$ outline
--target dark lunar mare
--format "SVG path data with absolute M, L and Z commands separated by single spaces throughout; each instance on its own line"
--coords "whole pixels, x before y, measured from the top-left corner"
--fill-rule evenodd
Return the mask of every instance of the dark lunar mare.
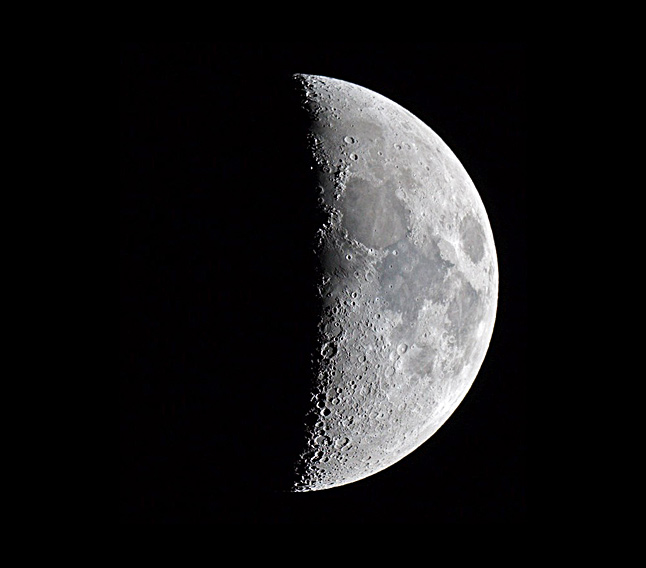
M 306 115 L 300 108 L 298 92 L 290 75 L 271 75 L 260 67 L 257 73 L 236 74 L 235 69 L 214 69 L 211 74 L 197 74 L 181 60 L 174 72 L 168 59 L 161 65 L 146 53 L 128 58 L 130 82 L 122 94 L 123 114 L 129 118 L 122 125 L 121 290 L 121 425 L 123 514 L 129 518 L 154 510 L 156 518 L 171 520 L 190 515 L 239 515 L 234 502 L 228 496 L 242 492 L 262 497 L 290 486 L 293 464 L 304 443 L 303 419 L 307 412 L 312 378 L 310 357 L 314 349 L 319 311 L 315 291 L 316 258 L 313 252 L 314 233 L 321 221 L 316 212 L 316 194 L 306 142 Z

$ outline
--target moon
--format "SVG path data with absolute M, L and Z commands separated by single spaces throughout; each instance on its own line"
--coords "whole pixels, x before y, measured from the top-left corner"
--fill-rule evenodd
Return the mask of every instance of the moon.
M 485 357 L 494 327 L 498 293 L 498 268 L 492 230 L 480 195 L 457 157 L 432 129 L 404 108 L 376 92 L 348 82 L 327 77 L 295 74 L 309 118 L 309 145 L 318 182 L 318 204 L 325 217 L 314 243 L 320 263 L 317 291 L 321 307 L 310 412 L 305 429 L 305 444 L 296 464 L 294 492 L 322 490 L 355 482 L 388 468 L 424 443 L 447 421 L 470 389 Z

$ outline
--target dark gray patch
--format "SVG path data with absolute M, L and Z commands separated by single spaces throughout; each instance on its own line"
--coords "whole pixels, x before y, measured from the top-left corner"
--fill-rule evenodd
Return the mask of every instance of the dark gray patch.
M 469 282 L 460 277 L 462 281 L 460 286 L 455 295 L 449 304 L 447 313 L 450 323 L 450 330 L 459 344 L 463 345 L 467 342 L 473 334 L 480 320 L 482 311 L 482 305 L 481 298 L 477 291 L 473 288 Z
M 373 121 L 368 121 L 354 118 L 353 122 L 355 127 L 348 129 L 348 134 L 354 137 L 356 142 L 362 145 L 367 143 L 380 144 L 384 137 L 384 130 L 383 126 Z
M 395 195 L 394 184 L 388 181 L 372 183 L 362 178 L 354 177 L 348 181 L 340 207 L 343 214 L 344 224 L 350 237 L 356 239 L 369 247 L 383 248 L 403 238 L 406 233 L 406 214 L 401 202 Z
M 462 246 L 465 252 L 474 263 L 480 262 L 484 254 L 484 247 L 485 235 L 481 225 L 472 215 L 467 215 L 463 220 L 460 227 L 460 235 Z
M 389 308 L 401 312 L 405 321 L 409 322 L 415 320 L 419 311 L 425 300 L 430 299 L 441 300 L 443 293 L 443 282 L 450 266 L 441 256 L 436 243 L 430 244 L 426 249 L 424 254 L 407 239 L 404 239 L 387 248 L 390 253 L 377 267 L 382 295 Z M 396 255 L 391 253 L 396 250 Z
M 411 351 L 407 358 L 407 364 L 406 369 L 408 373 L 422 377 L 432 376 L 432 374 L 435 362 L 436 352 L 433 348 L 427 345 L 417 345 L 415 350 Z

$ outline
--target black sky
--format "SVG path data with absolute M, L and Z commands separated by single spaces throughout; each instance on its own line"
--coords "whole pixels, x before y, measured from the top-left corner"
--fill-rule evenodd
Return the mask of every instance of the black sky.
M 120 515 L 123 522 L 163 523 L 204 522 L 521 522 L 526 516 L 525 411 L 527 323 L 526 170 L 526 57 L 524 45 L 487 43 L 336 44 L 315 46 L 297 43 L 231 44 L 122 44 L 120 55 L 121 190 L 120 195 Z M 302 126 L 288 84 L 292 73 L 310 73 L 344 79 L 379 92 L 405 107 L 436 131 L 458 156 L 482 197 L 493 229 L 500 270 L 500 291 L 496 325 L 487 357 L 469 394 L 448 422 L 423 446 L 390 468 L 362 481 L 336 489 L 304 495 L 267 490 L 285 475 L 284 461 L 298 443 L 291 424 L 300 419 L 306 388 L 295 381 L 307 367 L 314 307 L 307 303 L 311 283 L 309 249 L 301 243 L 317 220 L 308 215 L 306 158 L 298 135 Z

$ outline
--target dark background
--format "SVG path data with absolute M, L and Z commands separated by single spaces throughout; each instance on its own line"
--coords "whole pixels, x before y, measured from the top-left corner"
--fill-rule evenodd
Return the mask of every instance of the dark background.
M 123 522 L 449 522 L 524 521 L 526 514 L 525 433 L 526 331 L 526 58 L 523 44 L 458 43 L 336 44 L 313 46 L 308 43 L 228 44 L 121 44 L 120 77 L 121 186 L 120 199 L 120 514 Z M 313 269 L 309 240 L 317 220 L 312 214 L 303 121 L 289 78 L 297 72 L 325 75 L 353 82 L 389 97 L 430 125 L 456 153 L 477 186 L 493 227 L 500 270 L 500 291 L 496 325 L 488 353 L 473 387 L 454 415 L 429 441 L 395 465 L 358 483 L 320 492 L 296 494 L 276 490 L 288 477 L 290 460 L 300 442 L 298 426 L 306 406 L 308 361 L 316 315 L 311 292 Z

